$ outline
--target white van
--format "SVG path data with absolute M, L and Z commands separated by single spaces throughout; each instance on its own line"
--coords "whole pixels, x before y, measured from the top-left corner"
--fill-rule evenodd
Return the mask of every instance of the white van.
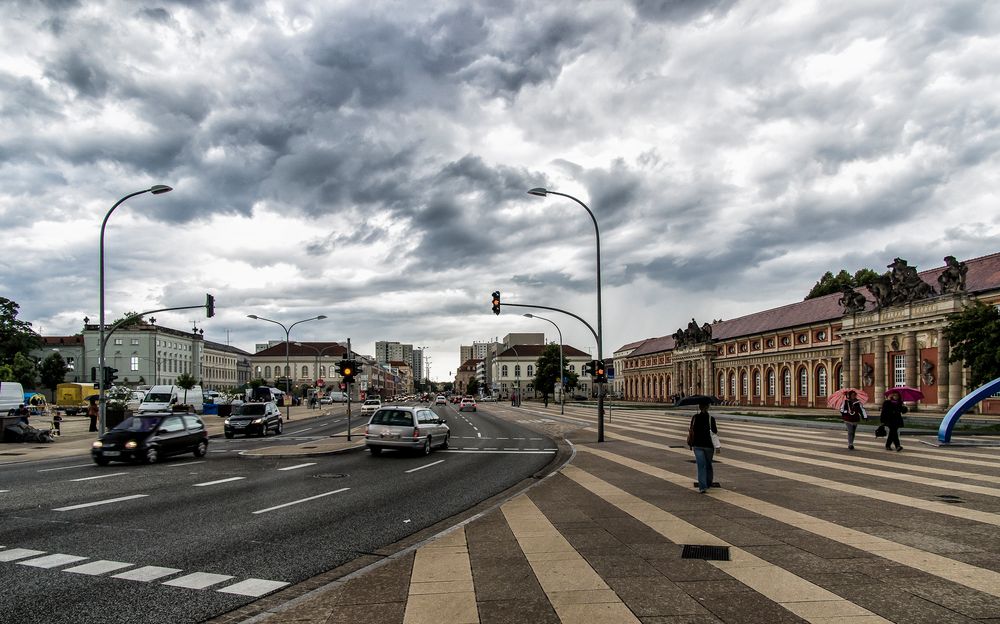
M 327 404 L 339 402 L 347 402 L 348 398 L 347 393 L 339 391 L 330 391 L 332 392 L 327 392 L 325 396 L 320 399 L 320 404 Z
M 4 381 L 0 383 L 0 415 L 6 415 L 11 408 L 15 410 L 21 405 L 25 403 L 24 393 L 22 383 Z M 3 432 L 0 432 L 1 437 Z
M 203 394 L 201 386 L 195 386 L 188 390 L 172 385 L 154 385 L 148 391 L 139 406 L 138 412 L 170 411 L 175 404 L 185 404 L 192 405 L 196 413 L 203 413 Z

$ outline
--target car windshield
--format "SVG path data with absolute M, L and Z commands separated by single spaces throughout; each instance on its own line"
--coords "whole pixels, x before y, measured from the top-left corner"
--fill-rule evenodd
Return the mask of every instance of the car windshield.
M 376 399 L 366 400 L 365 403 L 367 405 L 379 405 L 381 404 L 380 400 Z
M 371 422 L 373 424 L 403 426 L 412 426 L 413 422 L 413 416 L 411 412 L 403 410 L 378 410 L 373 416 Z
M 134 416 L 126 419 L 114 427 L 113 431 L 147 432 L 154 430 L 163 417 L 158 416 Z
M 265 404 L 259 403 L 250 403 L 240 406 L 237 412 L 237 415 L 243 415 L 247 416 L 252 415 L 265 415 Z
M 170 401 L 172 395 L 168 393 L 150 393 L 145 396 L 145 400 L 149 402 L 161 402 L 165 403 Z

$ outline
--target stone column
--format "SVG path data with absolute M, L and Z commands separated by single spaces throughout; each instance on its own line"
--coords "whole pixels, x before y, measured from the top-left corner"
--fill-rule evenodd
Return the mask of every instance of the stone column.
M 951 397 L 949 381 L 950 377 L 949 373 L 950 369 L 947 361 L 950 354 L 950 343 L 948 339 L 945 335 L 943 329 L 938 329 L 938 355 L 934 370 L 935 382 L 938 388 L 938 408 L 944 411 L 948 410 L 951 405 Z M 961 397 L 955 396 L 956 401 Z
M 842 355 L 842 368 L 845 387 L 858 387 L 853 384 L 853 353 L 854 341 L 845 339 L 842 344 L 843 348 Z
M 957 361 L 948 364 L 948 370 L 949 392 L 950 404 L 954 404 L 964 397 L 966 393 L 964 385 L 964 373 L 962 361 Z
M 903 341 L 905 373 L 905 384 L 910 387 L 918 387 L 919 353 L 917 340 L 915 331 L 910 331 L 905 333 Z M 917 402 L 907 402 L 911 410 L 916 411 L 918 407 Z
M 876 403 L 880 403 L 886 389 L 885 382 L 885 370 L 886 364 L 885 341 L 883 336 L 876 336 L 873 341 L 874 363 L 874 396 L 870 397 L 870 401 Z
M 718 396 L 718 392 L 715 386 L 715 376 L 713 359 L 709 356 L 706 356 L 704 361 L 702 374 L 703 376 L 703 387 L 705 394 Z

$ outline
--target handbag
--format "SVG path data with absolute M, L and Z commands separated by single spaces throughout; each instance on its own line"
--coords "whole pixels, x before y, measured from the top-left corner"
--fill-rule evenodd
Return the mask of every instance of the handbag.
M 714 432 L 710 432 L 713 447 L 717 450 L 721 448 L 721 442 L 718 434 Z
M 887 430 L 885 424 L 880 424 L 875 431 L 875 438 L 883 437 L 887 437 Z

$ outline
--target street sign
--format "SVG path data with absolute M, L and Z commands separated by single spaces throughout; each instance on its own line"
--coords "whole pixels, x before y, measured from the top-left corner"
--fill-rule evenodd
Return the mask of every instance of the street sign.
M 324 387 L 325 385 L 325 380 L 323 379 L 318 379 L 316 382 L 316 386 L 319 387 Z
M 606 368 L 607 378 L 612 381 L 615 377 L 615 371 L 614 366 L 607 366 Z

